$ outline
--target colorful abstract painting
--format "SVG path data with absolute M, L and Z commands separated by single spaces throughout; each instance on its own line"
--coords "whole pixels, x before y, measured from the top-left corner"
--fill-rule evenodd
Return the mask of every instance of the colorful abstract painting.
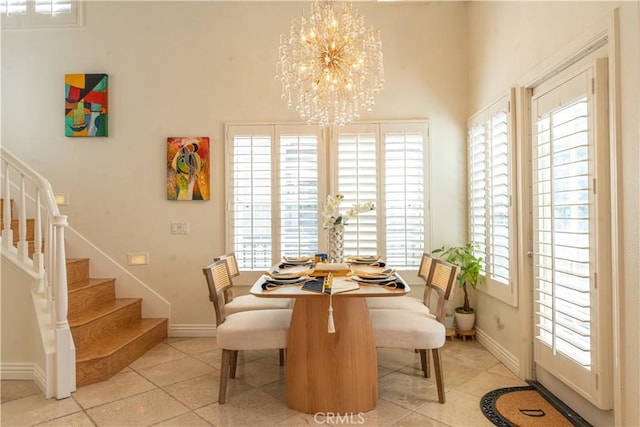
M 108 74 L 65 74 L 65 136 L 72 137 L 108 137 Z
M 168 137 L 167 142 L 167 200 L 210 200 L 209 186 L 210 163 L 209 156 L 209 137 Z

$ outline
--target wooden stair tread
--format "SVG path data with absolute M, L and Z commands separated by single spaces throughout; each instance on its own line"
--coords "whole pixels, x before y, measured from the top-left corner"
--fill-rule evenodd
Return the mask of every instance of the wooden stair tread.
M 127 306 L 141 301 L 141 298 L 116 298 L 116 299 L 99 305 L 88 307 L 82 312 L 74 315 L 70 315 L 68 319 L 70 326 L 74 327 L 86 324 L 92 320 L 109 314 Z
M 70 293 L 95 286 L 108 282 L 115 280 L 114 278 L 91 278 L 69 283 L 68 286 L 68 292 Z
M 110 356 L 128 344 L 132 343 L 141 336 L 152 330 L 162 324 L 168 321 L 164 318 L 143 318 L 125 328 L 120 328 L 117 333 L 106 336 L 102 338 L 99 345 L 95 345 L 84 349 L 77 349 L 76 360 L 78 362 Z

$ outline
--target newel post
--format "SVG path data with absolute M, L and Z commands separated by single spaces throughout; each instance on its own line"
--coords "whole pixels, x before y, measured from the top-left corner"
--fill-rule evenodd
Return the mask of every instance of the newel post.
M 55 238 L 54 279 L 54 290 L 56 321 L 56 370 L 57 374 L 56 387 L 56 399 L 68 397 L 76 388 L 75 361 L 75 348 L 67 317 L 68 311 L 68 302 L 67 279 L 64 229 L 68 224 L 66 215 L 57 215 L 52 218 Z

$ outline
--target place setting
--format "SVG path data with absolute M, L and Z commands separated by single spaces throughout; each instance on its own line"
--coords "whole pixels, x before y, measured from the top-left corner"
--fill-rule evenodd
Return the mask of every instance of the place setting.
M 380 256 L 376 255 L 371 255 L 369 256 L 347 256 L 345 262 L 352 265 L 368 265 L 373 266 L 384 267 L 386 264 L 382 261 Z
M 282 262 L 277 266 L 282 269 L 299 266 L 312 266 L 315 262 L 315 257 L 310 256 L 296 257 L 288 257 L 284 256 Z
M 350 279 L 360 284 L 381 286 L 398 289 L 404 289 L 405 285 L 404 281 L 396 275 L 396 270 L 390 268 L 384 269 L 384 267 L 358 266 L 360 267 L 351 266 Z
M 262 289 L 267 290 L 287 285 L 300 285 L 315 279 L 311 275 L 314 269 L 307 268 L 294 271 L 278 271 L 280 270 L 267 271 L 264 273 L 265 277 L 264 283 L 262 285 Z M 305 263 L 303 264 L 296 264 L 296 266 L 303 266 L 308 265 Z

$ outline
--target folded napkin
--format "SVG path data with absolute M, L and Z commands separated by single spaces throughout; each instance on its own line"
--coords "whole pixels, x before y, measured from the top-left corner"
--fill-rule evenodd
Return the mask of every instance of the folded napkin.
M 391 268 L 384 270 L 381 268 L 361 268 L 351 267 L 351 274 L 359 277 L 365 279 L 383 279 L 393 277 L 396 271 L 397 270 Z
M 314 279 L 308 276 L 303 276 L 298 278 L 288 279 L 276 279 L 268 277 L 264 281 L 261 286 L 263 290 L 269 290 L 288 285 L 298 285 L 303 284 Z
M 326 277 L 315 277 L 308 281 L 303 284 L 302 289 L 308 291 L 321 293 L 323 292 L 330 295 L 331 291 L 330 288 L 325 288 L 324 284 Z
M 281 272 L 276 270 L 270 271 L 272 272 L 267 271 L 263 273 L 273 279 L 280 280 L 284 280 L 293 279 L 306 276 L 310 276 L 313 272 L 312 268 L 294 272 Z
M 394 275 L 387 278 L 382 279 L 378 279 L 364 278 L 357 276 L 353 276 L 352 279 L 361 284 L 376 286 L 381 286 L 394 289 L 405 289 L 406 285 L 403 280 L 398 277 Z

